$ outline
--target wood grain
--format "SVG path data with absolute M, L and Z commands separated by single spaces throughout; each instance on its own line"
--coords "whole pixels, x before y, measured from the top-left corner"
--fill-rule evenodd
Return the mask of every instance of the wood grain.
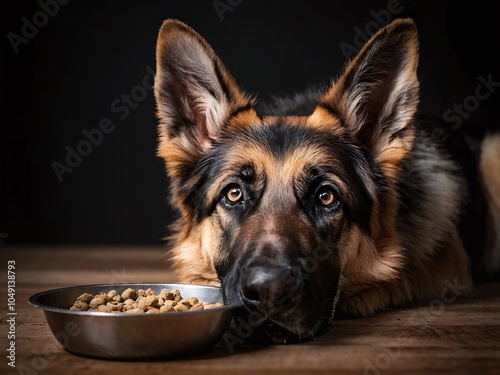
M 175 274 L 168 265 L 165 250 L 161 247 L 137 247 L 131 246 L 109 247 L 4 247 L 0 248 L 0 305 L 2 356 L 0 367 L 0 374 L 72 374 L 81 373 L 104 374 L 191 374 L 201 372 L 205 375 L 254 373 L 263 374 L 305 374 L 309 373 L 354 374 L 500 374 L 500 284 L 490 283 L 477 284 L 470 295 L 428 301 L 382 312 L 371 318 L 338 320 L 327 334 L 306 343 L 263 347 L 237 346 L 232 354 L 222 340 L 206 354 L 177 360 L 138 362 L 107 361 L 80 357 L 66 352 L 55 339 L 46 323 L 43 312 L 28 305 L 27 300 L 31 295 L 44 290 L 73 285 L 118 282 L 176 282 Z M 5 354 L 8 348 L 7 297 L 7 262 L 10 258 L 16 260 L 16 368 L 9 367 Z

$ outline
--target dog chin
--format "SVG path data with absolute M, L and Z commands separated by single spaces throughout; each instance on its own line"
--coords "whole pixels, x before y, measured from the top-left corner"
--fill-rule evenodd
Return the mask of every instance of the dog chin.
M 260 320 L 253 319 L 253 313 L 242 309 L 235 318 L 231 327 L 231 331 L 241 338 L 244 338 L 247 343 L 256 345 L 288 344 L 309 341 L 325 332 L 329 325 L 329 321 L 322 319 L 315 319 L 314 323 L 304 322 L 299 323 L 296 319 L 290 321 L 286 319 L 282 320 L 264 317 Z
M 260 326 L 256 330 L 250 339 L 250 341 L 254 343 L 264 344 L 288 344 L 298 342 L 302 341 L 301 340 L 299 335 L 288 330 L 270 321 L 266 321 Z
M 322 329 L 326 329 L 327 322 L 319 322 L 311 329 L 296 326 L 292 328 L 277 322 L 270 320 L 265 320 L 260 326 L 256 327 L 252 335 L 249 339 L 249 342 L 257 344 L 291 344 L 301 342 L 309 341 L 322 333 Z

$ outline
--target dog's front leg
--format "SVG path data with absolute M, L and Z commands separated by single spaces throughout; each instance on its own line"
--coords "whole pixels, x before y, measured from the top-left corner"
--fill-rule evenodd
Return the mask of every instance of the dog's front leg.
M 447 302 L 453 295 L 453 299 L 467 293 L 472 285 L 470 275 L 468 258 L 457 231 L 453 230 L 447 237 L 448 241 L 437 246 L 431 254 L 408 257 L 407 267 L 402 269 L 398 277 L 393 280 L 361 284 L 356 284 L 347 279 L 341 279 L 340 284 L 342 292 L 339 300 L 338 309 L 340 315 L 359 317 L 369 316 L 390 306 L 399 306 L 417 300 L 430 300 L 436 298 Z
M 411 301 L 411 296 L 408 292 L 408 287 L 404 287 L 406 283 L 381 282 L 355 293 L 348 291 L 342 291 L 339 301 L 338 309 L 341 316 L 358 317 L 365 317 L 373 315 L 376 312 L 384 309 L 389 306 L 393 306 L 402 305 Z

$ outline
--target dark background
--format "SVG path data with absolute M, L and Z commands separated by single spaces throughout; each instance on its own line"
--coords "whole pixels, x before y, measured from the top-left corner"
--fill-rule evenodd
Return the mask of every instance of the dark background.
M 3 2 L 0 12 L 1 63 L 0 138 L 0 241 L 8 243 L 161 243 L 174 216 L 166 200 L 168 186 L 162 161 L 156 155 L 156 124 L 154 98 L 151 91 L 126 115 L 111 107 L 123 94 L 140 93 L 143 79 L 148 75 L 147 67 L 155 68 L 155 42 L 160 25 L 165 18 L 178 18 L 197 30 L 213 47 L 246 91 L 265 101 L 273 95 L 293 94 L 312 84 L 324 84 L 338 74 L 346 59 L 340 47 L 342 43 L 353 45 L 358 30 L 375 23 L 382 24 L 373 14 L 382 11 L 387 17 L 388 1 L 263 1 L 247 0 L 195 1 L 95 1 L 72 0 L 58 9 L 16 53 L 8 38 L 9 32 L 22 36 L 23 16 L 31 22 L 42 6 L 36 1 Z M 411 16 L 419 29 L 421 51 L 419 74 L 421 85 L 420 114 L 439 118 L 456 103 L 461 103 L 475 93 L 479 75 L 500 82 L 500 59 L 496 57 L 500 43 L 500 1 L 476 1 L 472 2 L 399 0 L 401 11 L 390 18 Z M 68 147 L 75 149 L 85 137 L 82 132 L 98 128 L 101 120 L 110 118 L 115 127 L 70 173 L 64 173 L 60 182 L 53 168 L 53 162 L 65 163 Z M 463 127 L 484 127 L 498 122 L 499 94 L 497 88 L 488 99 L 481 100 L 476 110 L 463 120 Z M 220 16 L 214 7 L 222 3 L 232 7 Z M 41 1 L 48 4 L 56 0 Z

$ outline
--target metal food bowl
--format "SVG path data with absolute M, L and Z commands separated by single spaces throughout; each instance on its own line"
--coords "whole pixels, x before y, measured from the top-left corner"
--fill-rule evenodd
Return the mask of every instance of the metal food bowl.
M 224 306 L 198 311 L 151 314 L 142 313 L 134 314 L 81 311 L 68 310 L 82 293 L 97 294 L 114 290 L 121 294 L 126 288 L 141 289 L 152 289 L 159 294 L 162 288 L 179 290 L 184 298 L 196 297 L 201 301 L 212 303 L 222 302 L 221 289 L 217 287 L 182 284 L 142 283 L 115 283 L 113 284 L 99 284 L 69 287 L 45 291 L 31 296 L 28 301 L 32 306 L 42 309 L 54 336 L 67 351 L 78 355 L 108 359 L 133 360 L 173 357 L 193 355 L 208 350 L 220 340 L 228 328 L 235 310 L 242 306 Z

